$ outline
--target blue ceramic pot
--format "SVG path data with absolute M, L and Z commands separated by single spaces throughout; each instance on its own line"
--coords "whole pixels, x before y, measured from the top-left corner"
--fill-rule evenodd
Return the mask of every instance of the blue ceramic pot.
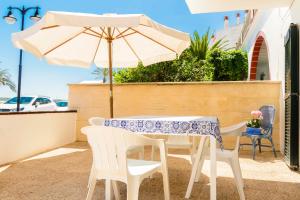
M 247 127 L 246 132 L 251 135 L 260 135 L 261 134 L 261 130 L 262 129 L 258 128 Z

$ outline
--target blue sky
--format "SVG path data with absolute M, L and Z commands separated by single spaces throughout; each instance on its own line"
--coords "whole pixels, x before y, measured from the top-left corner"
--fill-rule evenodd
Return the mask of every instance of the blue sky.
M 0 0 L 0 12 L 1 16 L 0 25 L 0 69 L 7 69 L 12 76 L 12 78 L 17 84 L 17 77 L 19 57 L 19 50 L 14 47 L 11 42 L 11 33 L 19 31 L 20 25 L 20 20 L 15 25 L 8 25 L 2 20 L 2 16 L 6 15 L 8 6 L 41 6 L 41 15 L 48 11 L 56 10 L 57 11 L 63 11 L 93 13 L 99 14 L 106 13 L 116 13 L 129 14 L 138 13 L 145 14 L 160 23 L 191 34 L 196 30 L 200 33 L 204 32 L 209 28 L 213 31 L 223 28 L 223 16 L 228 15 L 231 23 L 235 23 L 235 14 L 238 12 L 202 14 L 197 14 L 191 15 L 184 0 L 71 0 L 38 0 L 34 1 L 30 0 Z M 90 73 L 96 68 L 94 66 L 89 69 L 84 69 L 49 65 L 44 61 L 36 58 L 30 54 L 25 52 L 23 62 L 22 91 L 22 95 L 31 94 L 47 95 L 56 98 L 67 98 L 68 92 L 67 83 L 77 83 L 84 80 L 93 80 L 94 76 Z M 8 88 L 0 86 L 0 97 L 8 97 L 15 96 L 15 93 L 11 92 Z M 33 23 L 29 20 L 29 16 L 34 13 L 29 13 L 24 27 L 29 27 Z M 19 14 L 15 12 L 14 16 L 20 19 Z

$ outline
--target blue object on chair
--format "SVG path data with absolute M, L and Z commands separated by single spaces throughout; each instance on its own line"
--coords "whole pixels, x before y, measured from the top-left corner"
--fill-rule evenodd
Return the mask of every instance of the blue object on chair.
M 246 132 L 247 134 L 252 135 L 260 135 L 261 134 L 261 130 L 262 129 L 258 128 L 247 127 Z
M 277 157 L 273 141 L 272 137 L 274 120 L 275 118 L 275 107 L 271 105 L 264 105 L 259 109 L 262 113 L 263 118 L 262 121 L 261 126 L 261 130 L 260 134 L 252 134 L 247 131 L 244 134 L 243 132 L 243 136 L 245 136 L 251 139 L 252 143 L 253 144 L 240 144 L 240 146 L 247 145 L 252 145 L 252 153 L 253 159 L 255 159 L 256 147 L 257 146 L 259 146 L 259 152 L 261 152 L 261 147 L 268 147 L 272 148 L 273 153 L 275 157 Z M 267 139 L 270 143 L 272 145 L 262 145 L 260 141 L 264 139 Z

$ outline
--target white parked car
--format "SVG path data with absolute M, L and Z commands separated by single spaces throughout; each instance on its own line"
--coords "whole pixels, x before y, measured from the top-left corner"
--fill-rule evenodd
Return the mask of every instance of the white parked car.
M 20 98 L 20 111 L 56 111 L 57 109 L 56 103 L 50 98 L 49 97 L 41 96 L 23 96 L 21 97 Z M 16 111 L 17 107 L 17 97 L 13 97 L 2 104 L 0 104 L 0 112 L 12 112 Z
M 61 101 L 56 101 L 57 109 L 57 111 L 67 111 L 68 109 L 68 101 L 60 100 Z

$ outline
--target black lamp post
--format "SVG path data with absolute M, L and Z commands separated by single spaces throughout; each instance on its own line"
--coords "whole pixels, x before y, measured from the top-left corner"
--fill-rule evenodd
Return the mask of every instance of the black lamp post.
M 39 15 L 39 10 L 40 8 L 36 6 L 37 7 L 31 7 L 25 8 L 23 5 L 21 8 L 17 7 L 8 7 L 8 11 L 7 15 L 2 18 L 9 24 L 14 24 L 17 20 L 18 19 L 13 16 L 13 12 L 14 10 L 20 12 L 22 18 L 21 19 L 21 31 L 25 30 L 24 29 L 25 19 L 25 15 L 26 15 L 28 11 L 32 10 L 36 10 L 35 11 L 34 15 L 30 16 L 30 19 L 35 22 L 39 21 L 41 17 Z M 22 64 L 23 52 L 24 51 L 20 50 L 19 59 L 19 64 L 18 79 L 17 98 L 17 110 L 19 113 L 20 109 L 20 102 L 21 88 L 22 70 Z

